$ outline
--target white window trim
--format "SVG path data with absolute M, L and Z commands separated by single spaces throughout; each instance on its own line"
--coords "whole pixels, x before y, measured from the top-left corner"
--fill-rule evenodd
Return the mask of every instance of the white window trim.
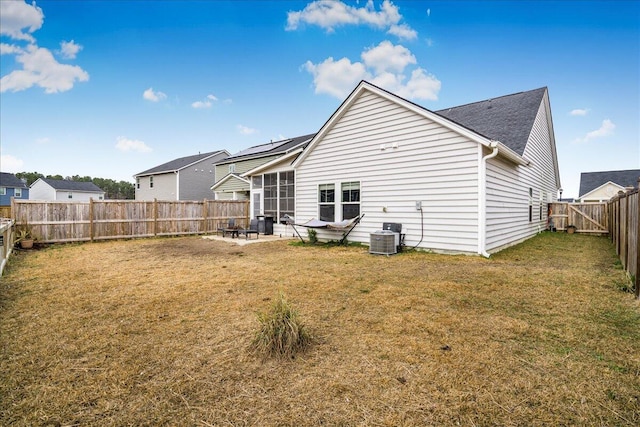
M 15 188 L 14 191 L 14 197 L 19 198 L 23 197 L 22 196 L 22 189 L 20 188 Z

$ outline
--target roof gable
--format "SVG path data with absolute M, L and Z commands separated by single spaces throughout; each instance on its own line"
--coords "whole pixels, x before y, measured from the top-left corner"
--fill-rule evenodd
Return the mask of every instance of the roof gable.
M 181 170 L 193 164 L 216 156 L 221 158 L 214 161 L 220 160 L 229 154 L 225 149 L 212 152 L 204 153 L 178 158 L 160 165 L 136 174 L 135 176 L 149 175 L 172 172 Z
M 244 185 L 250 185 L 250 183 L 249 179 L 241 177 L 239 174 L 234 173 L 230 173 L 221 179 L 211 187 L 211 190 L 215 191 L 220 187 L 224 185 L 228 182 L 232 180 L 238 181 Z
M 499 97 L 464 105 L 436 111 L 436 113 L 468 128 L 490 139 L 499 141 L 522 157 L 537 114 L 544 96 L 547 89 L 544 87 L 537 89 Z
M 42 181 L 44 182 L 56 190 L 67 191 L 94 192 L 92 193 L 103 193 L 105 192 L 92 182 L 75 181 L 67 180 L 57 180 L 46 178 L 41 178 L 35 182 Z
M 361 95 L 365 91 L 369 91 L 390 101 L 400 105 L 432 121 L 472 140 L 486 147 L 494 148 L 498 141 L 499 155 L 517 164 L 528 164 L 528 161 L 509 147 L 498 140 L 482 134 L 467 126 L 442 115 L 434 112 L 365 81 L 361 81 L 359 85 L 356 87 L 313 138 L 303 153 L 298 157 L 294 163 L 294 168 L 301 164 L 304 160 L 312 151 L 315 146 L 343 116 Z M 539 103 L 531 120 L 531 126 L 538 111 Z
M 630 170 L 609 171 L 591 172 L 585 172 L 581 173 L 579 197 L 583 197 L 594 190 L 609 182 L 619 185 L 621 187 L 638 187 L 638 180 L 640 177 L 640 169 L 632 169 Z
M 27 188 L 26 183 L 20 179 L 15 176 L 15 175 L 10 173 L 0 172 L 0 186 L 4 187 L 13 188 Z

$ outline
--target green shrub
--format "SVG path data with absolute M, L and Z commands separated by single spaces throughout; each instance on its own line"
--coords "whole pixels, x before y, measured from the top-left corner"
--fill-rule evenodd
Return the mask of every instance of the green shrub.
M 298 352 L 303 350 L 311 343 L 311 337 L 300 320 L 297 313 L 287 301 L 283 293 L 280 291 L 269 312 L 263 313 L 258 313 L 258 319 L 261 326 L 252 343 L 252 347 L 255 351 L 271 357 L 293 359 Z
M 316 244 L 318 241 L 317 236 L 317 232 L 315 229 L 309 228 L 307 232 L 308 232 L 309 242 L 312 244 Z

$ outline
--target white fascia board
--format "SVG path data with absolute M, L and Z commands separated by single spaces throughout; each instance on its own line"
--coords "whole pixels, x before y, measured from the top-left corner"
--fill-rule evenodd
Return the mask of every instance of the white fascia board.
M 220 185 L 233 178 L 237 179 L 244 182 L 248 184 L 250 184 L 250 180 L 247 179 L 235 174 L 229 173 L 231 174 L 228 174 L 219 181 L 212 186 L 211 185 L 210 189 L 215 191 L 215 187 L 216 188 Z

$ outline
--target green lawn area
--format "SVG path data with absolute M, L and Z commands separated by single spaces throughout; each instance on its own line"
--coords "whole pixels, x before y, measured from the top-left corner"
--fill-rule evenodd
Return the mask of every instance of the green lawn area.
M 240 246 L 194 237 L 152 239 L 49 246 L 35 251 L 19 251 L 13 256 L 0 283 L 0 425 L 23 426 L 142 426 L 266 426 L 591 425 L 640 426 L 640 303 L 623 289 L 629 282 L 607 238 L 559 233 L 544 233 L 488 258 L 407 252 L 388 257 L 368 254 L 366 247 L 306 246 L 285 241 Z M 267 310 L 280 290 L 287 296 L 312 336 L 312 346 L 292 360 L 269 359 L 251 351 L 250 344 L 259 328 L 257 313 Z

